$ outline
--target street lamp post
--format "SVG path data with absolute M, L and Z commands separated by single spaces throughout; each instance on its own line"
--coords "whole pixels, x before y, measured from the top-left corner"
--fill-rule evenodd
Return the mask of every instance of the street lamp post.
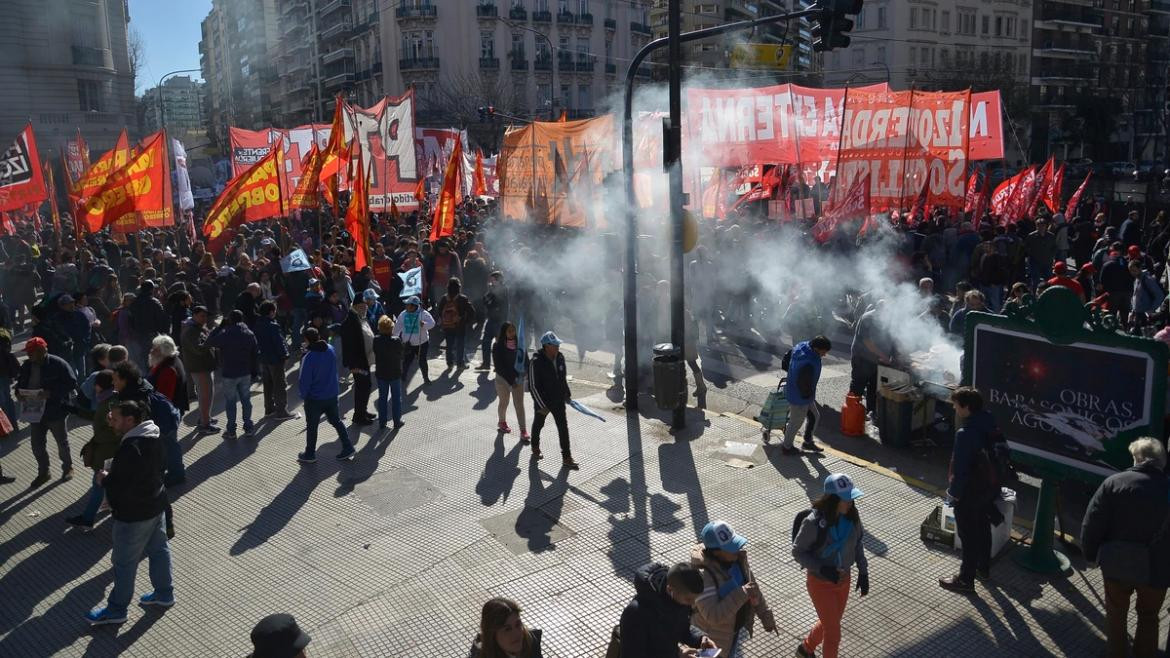
M 166 124 L 164 98 L 164 91 L 163 84 L 166 79 L 174 75 L 182 73 L 201 73 L 201 69 L 183 69 L 169 72 L 163 75 L 160 79 L 157 88 L 158 93 L 159 115 L 160 129 L 166 131 Z
M 550 73 L 551 73 L 551 82 L 549 112 L 549 117 L 550 121 L 556 119 L 555 110 L 555 103 L 552 102 L 557 86 L 557 67 L 556 58 L 552 56 L 556 49 L 553 45 L 549 36 L 533 28 L 515 23 L 501 16 L 497 16 L 497 20 L 513 29 L 518 29 L 530 32 L 542 39 L 547 43 L 549 49 L 549 53 L 552 58 Z

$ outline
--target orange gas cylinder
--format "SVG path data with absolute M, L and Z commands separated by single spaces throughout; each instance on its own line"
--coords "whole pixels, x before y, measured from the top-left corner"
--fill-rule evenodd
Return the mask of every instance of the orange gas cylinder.
M 865 427 L 866 409 L 862 404 L 860 396 L 851 393 L 846 396 L 845 404 L 841 412 L 841 431 L 843 435 L 850 436 L 863 436 L 865 433 Z

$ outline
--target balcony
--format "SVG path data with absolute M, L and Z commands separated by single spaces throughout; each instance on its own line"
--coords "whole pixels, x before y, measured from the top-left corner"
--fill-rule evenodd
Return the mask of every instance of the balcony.
M 283 23 L 282 35 L 287 38 L 295 38 L 298 33 L 303 33 L 306 28 L 306 23 L 304 19 L 300 18 L 293 18 L 289 19 L 286 19 Z
M 575 68 L 577 72 L 594 72 L 594 61 L 590 60 L 580 60 L 576 61 Z
M 343 60 L 352 60 L 355 55 L 353 48 L 347 47 L 339 48 L 323 55 L 322 59 L 322 63 L 326 65 Z
M 557 70 L 564 72 L 570 72 L 575 70 L 575 65 L 573 59 L 567 56 L 559 56 Z
M 325 78 L 323 85 L 324 85 L 325 89 L 330 90 L 346 86 L 354 83 L 356 79 L 356 74 L 353 72 L 344 72 Z
M 287 0 L 281 10 L 282 15 L 287 16 L 299 11 L 303 10 L 307 13 L 309 8 L 308 4 L 308 0 Z
M 635 73 L 635 77 L 642 78 L 650 78 L 652 74 L 651 73 L 651 67 L 645 64 L 640 66 Z
M 635 22 L 630 22 L 630 29 L 631 33 L 640 34 L 647 36 L 652 36 L 651 26 Z
M 525 71 L 529 69 L 524 50 L 514 50 L 508 53 L 511 64 L 511 69 L 515 71 Z
M 526 21 L 528 17 L 528 12 L 524 7 L 514 6 L 509 11 L 509 19 L 517 21 Z
M 500 62 L 499 58 L 493 57 L 479 57 L 479 68 L 482 70 L 495 71 L 500 68 Z
M 435 55 L 434 51 L 426 50 L 425 51 L 410 53 L 404 53 L 399 62 L 399 67 L 400 71 L 414 71 L 439 70 L 439 58 Z
M 73 65 L 78 66 L 108 68 L 111 66 L 107 63 L 107 56 L 110 52 L 104 49 L 79 46 L 71 46 Z
M 612 31 L 616 30 L 617 24 L 616 19 L 611 18 L 604 19 L 604 28 Z
M 615 63 L 605 63 L 605 71 L 607 75 L 616 75 L 616 71 L 617 71 Z
M 434 5 L 429 5 L 409 6 L 398 7 L 395 12 L 397 19 L 432 19 L 437 18 L 437 7 Z
M 291 62 L 285 69 L 285 75 L 295 75 L 302 72 L 307 72 L 309 68 L 307 62 L 302 59 L 298 59 Z
M 1046 44 L 1042 47 L 1033 49 L 1033 56 L 1054 59 L 1067 59 L 1072 60 L 1088 58 L 1089 59 L 1095 59 L 1097 54 L 1095 50 L 1090 48 L 1081 48 L 1070 44 L 1066 45 Z
M 327 41 L 334 38 L 338 38 L 347 37 L 352 30 L 352 24 L 347 21 L 342 21 L 323 29 L 319 34 L 320 41 Z
M 1170 14 L 1170 0 L 1151 0 L 1149 11 L 1155 13 Z
M 594 16 L 590 13 L 583 13 L 576 16 L 576 24 L 582 26 L 592 26 L 594 23 Z
M 532 16 L 532 21 L 535 23 L 552 23 L 552 13 L 548 11 L 533 11 Z
M 351 6 L 351 0 L 333 0 L 322 5 L 319 11 L 319 15 L 322 17 L 329 15 L 343 8 L 349 9 Z
M 563 24 L 570 25 L 575 22 L 575 16 L 572 12 L 564 11 L 559 11 L 556 16 L 557 22 Z
M 551 72 L 553 66 L 551 57 L 542 57 L 538 56 L 533 63 L 534 70 L 538 72 Z
M 476 14 L 479 19 L 494 19 L 498 17 L 498 10 L 495 4 L 478 4 L 476 7 Z
M 303 40 L 295 40 L 287 44 L 287 50 L 283 52 L 284 57 L 292 59 L 303 59 L 309 55 L 310 49 L 308 41 Z

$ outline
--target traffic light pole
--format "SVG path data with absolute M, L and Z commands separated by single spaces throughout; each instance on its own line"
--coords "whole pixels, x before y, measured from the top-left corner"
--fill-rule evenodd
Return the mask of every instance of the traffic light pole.
M 756 27 L 823 14 L 822 6 L 809 9 L 721 25 L 680 34 L 677 25 L 669 31 L 670 36 L 653 40 L 640 49 L 631 61 L 627 71 L 622 132 L 622 151 L 627 204 L 624 292 L 624 373 L 625 407 L 629 410 L 636 410 L 638 406 L 637 293 L 637 223 L 633 171 L 633 93 L 636 72 L 649 55 L 673 42 L 671 61 L 671 134 L 681 136 L 680 118 L 674 114 L 675 99 L 681 99 L 681 44 L 730 33 L 750 30 Z M 677 171 L 679 187 L 676 194 L 671 176 L 672 246 L 672 268 L 677 274 L 671 296 L 672 339 L 680 350 L 683 346 L 682 250 L 681 154 L 676 146 L 674 156 L 677 160 L 672 172 Z M 672 17 L 677 7 L 677 0 L 671 0 Z M 676 286 L 681 294 L 674 294 Z

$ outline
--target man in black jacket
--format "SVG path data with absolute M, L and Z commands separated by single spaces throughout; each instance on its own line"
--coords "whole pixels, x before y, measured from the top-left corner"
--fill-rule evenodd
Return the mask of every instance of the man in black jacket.
M 352 418 L 353 423 L 361 425 L 373 422 L 374 416 L 368 410 L 368 403 L 372 388 L 371 369 L 371 359 L 374 336 L 367 320 L 367 305 L 363 297 L 356 297 L 338 330 L 342 343 L 342 364 L 353 374 L 354 386 L 354 402 Z
M 635 596 L 622 612 L 620 623 L 621 658 L 671 658 L 697 655 L 694 649 L 678 650 L 679 643 L 694 648 L 716 648 L 714 644 L 702 631 L 691 625 L 691 607 L 704 589 L 703 578 L 699 568 L 686 563 L 679 563 L 672 567 L 657 563 L 650 563 L 640 568 L 634 577 Z
M 109 424 L 123 438 L 109 468 L 100 470 L 96 475 L 97 483 L 105 489 L 113 517 L 112 556 L 114 583 L 105 607 L 95 609 L 86 615 L 92 625 L 118 624 L 127 620 L 126 612 L 132 598 L 138 564 L 145 556 L 149 561 L 149 572 L 153 591 L 140 597 L 139 603 L 144 606 L 171 607 L 174 603 L 171 556 L 165 529 L 164 517 L 168 501 L 162 478 L 164 455 L 159 429 L 152 420 L 143 420 L 147 415 L 147 409 L 136 400 L 122 400 L 110 407 Z
M 962 425 L 956 433 L 950 467 L 950 482 L 947 493 L 954 507 L 956 529 L 962 542 L 962 559 L 959 574 L 939 580 L 940 586 L 948 590 L 967 593 L 974 591 L 975 578 L 989 579 L 991 544 L 991 525 L 995 499 L 999 493 L 994 480 L 990 455 L 992 437 L 998 430 L 993 416 L 983 408 L 983 396 L 978 390 L 968 387 L 960 387 L 951 396 L 957 424 Z
M 1139 438 L 1128 446 L 1135 465 L 1104 480 L 1089 503 L 1082 524 L 1082 550 L 1087 561 L 1099 563 L 1104 578 L 1107 652 L 1111 656 L 1128 656 L 1127 620 L 1131 597 L 1136 593 L 1137 626 L 1134 636 L 1133 656 L 1156 656 L 1159 613 L 1170 583 L 1170 569 L 1164 557 L 1167 545 L 1168 486 L 1165 474 L 1166 451 L 1159 439 Z M 1134 572 L 1136 552 L 1124 549 L 1146 547 L 1150 558 L 1139 569 L 1148 567 L 1146 575 Z
M 141 283 L 134 300 L 128 308 L 133 339 L 128 347 L 131 354 L 131 360 L 144 372 L 149 370 L 148 355 L 153 338 L 158 335 L 166 334 L 170 328 L 170 319 L 160 301 L 154 297 L 155 284 L 150 279 Z
M 27 340 L 25 347 L 28 358 L 21 366 L 16 385 L 17 391 L 34 391 L 33 395 L 43 400 L 44 408 L 39 421 L 30 423 L 31 445 L 38 467 L 38 474 L 30 484 L 30 488 L 35 488 L 49 481 L 49 457 L 47 449 L 47 437 L 50 432 L 57 443 L 58 453 L 62 466 L 62 480 L 73 478 L 72 460 L 66 425 L 67 412 L 66 407 L 70 394 L 77 384 L 75 373 L 64 359 L 48 353 L 46 342 L 37 336 Z
M 563 461 L 563 468 L 570 470 L 579 470 L 579 465 L 572 456 L 566 413 L 566 406 L 572 397 L 567 382 L 567 375 L 564 357 L 559 352 L 559 346 L 562 341 L 550 330 L 540 338 L 541 349 L 535 352 L 531 360 L 528 385 L 534 401 L 535 417 L 532 427 L 532 459 L 537 460 L 542 458 L 540 447 L 540 434 L 547 416 L 551 414 L 557 427 Z

